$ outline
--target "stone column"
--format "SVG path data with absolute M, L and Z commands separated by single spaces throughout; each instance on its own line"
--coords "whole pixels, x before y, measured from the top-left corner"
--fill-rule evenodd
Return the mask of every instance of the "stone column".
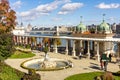
M 59 27 L 57 25 L 56 30 L 56 35 L 59 36 Z
M 97 42 L 97 57 L 98 61 L 100 61 L 100 57 L 99 50 L 99 42 Z
M 117 53 L 119 59 L 120 57 L 120 43 L 118 43 L 118 55 Z
M 24 44 L 24 36 L 20 36 L 22 37 L 22 44 Z
M 19 37 L 17 35 L 17 46 L 19 43 Z
M 80 40 L 80 46 L 82 49 L 83 45 L 82 40 Z
M 100 54 L 103 54 L 105 51 L 105 44 L 102 40 L 100 43 L 99 41 L 99 48 L 100 46 L 99 50 Z
M 84 50 L 83 47 L 83 42 L 84 41 L 80 40 L 80 51 L 82 54 Z
M 37 37 L 35 37 L 34 47 L 35 46 L 36 48 L 37 44 Z
M 29 36 L 28 39 L 28 44 L 31 44 L 31 40 Z
M 14 34 L 13 39 L 15 46 L 17 43 L 16 36 Z
M 28 43 L 28 37 L 26 37 L 26 46 Z
M 88 44 L 87 48 L 88 46 L 88 50 L 87 53 L 89 59 L 90 57 L 90 44 L 88 40 Z
M 75 40 L 73 40 L 73 45 L 72 56 L 76 56 L 75 49 Z
M 22 38 L 21 40 L 22 37 L 20 35 L 19 39 L 20 45 L 22 42 Z
M 68 39 L 66 39 L 66 51 L 65 49 L 66 53 L 64 54 L 68 55 Z
M 55 38 L 54 40 L 54 53 L 58 53 L 57 48 L 57 43 Z

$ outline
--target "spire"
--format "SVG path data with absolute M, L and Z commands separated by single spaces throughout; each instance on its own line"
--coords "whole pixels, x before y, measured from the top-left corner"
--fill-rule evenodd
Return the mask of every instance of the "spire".
M 84 17 L 80 16 L 81 21 L 79 22 L 82 23 L 82 18 Z
M 20 27 L 23 27 L 23 23 L 21 21 Z
M 103 14 L 103 23 L 105 20 L 104 18 L 106 14 Z

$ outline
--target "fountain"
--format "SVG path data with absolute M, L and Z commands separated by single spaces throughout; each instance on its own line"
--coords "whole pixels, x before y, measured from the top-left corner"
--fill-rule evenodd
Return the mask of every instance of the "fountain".
M 50 60 L 47 53 L 45 53 L 44 61 L 40 63 L 40 68 L 49 69 L 55 68 L 57 64 L 56 63 L 55 61 L 50 61 Z
M 45 54 L 44 58 L 38 59 L 40 58 L 32 59 L 28 60 L 23 62 L 21 65 L 21 67 L 25 68 L 26 69 L 33 69 L 42 71 L 46 71 L 59 70 L 68 68 L 73 66 L 72 62 L 69 60 L 60 59 L 56 58 L 49 58 L 48 53 L 47 54 L 48 49 L 46 47 L 44 50 Z

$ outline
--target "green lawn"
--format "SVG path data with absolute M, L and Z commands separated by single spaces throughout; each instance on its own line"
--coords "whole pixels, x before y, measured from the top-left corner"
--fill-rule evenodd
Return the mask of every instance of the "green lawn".
M 68 77 L 65 79 L 63 80 L 93 80 L 95 76 L 101 75 L 103 73 L 101 72 L 89 72 L 91 73 L 86 73 L 73 75 Z M 120 76 L 114 76 L 115 80 L 120 80 Z
M 35 56 L 36 55 L 31 52 L 28 52 L 24 51 L 16 50 L 14 54 L 9 57 L 10 58 L 15 58 L 13 59 L 22 58 L 27 58 Z
M 0 80 L 20 80 L 21 78 L 24 74 L 24 73 L 14 69 L 7 65 L 3 63 L 0 63 Z

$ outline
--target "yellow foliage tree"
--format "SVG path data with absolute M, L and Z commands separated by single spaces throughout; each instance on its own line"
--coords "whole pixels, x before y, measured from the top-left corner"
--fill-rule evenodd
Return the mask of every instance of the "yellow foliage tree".
M 58 38 L 55 40 L 57 45 L 61 45 L 61 40 Z

